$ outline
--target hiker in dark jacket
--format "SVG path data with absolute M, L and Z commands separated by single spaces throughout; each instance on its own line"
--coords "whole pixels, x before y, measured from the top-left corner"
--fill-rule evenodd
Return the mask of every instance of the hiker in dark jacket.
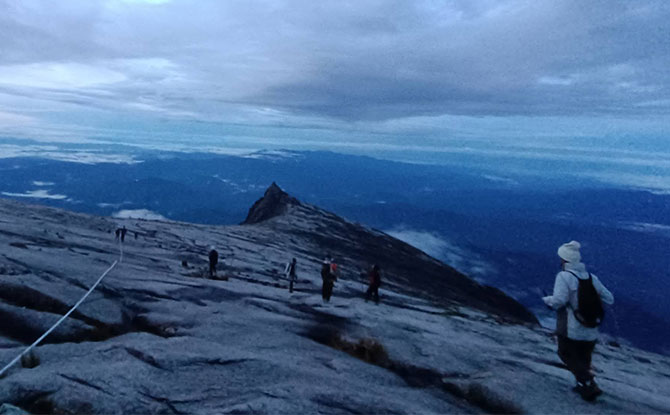
M 127 232 L 127 230 L 125 226 L 123 226 L 123 228 L 121 230 L 121 242 L 123 242 L 125 241 L 125 237 Z
M 332 271 L 333 261 L 327 257 L 322 263 L 321 274 L 322 279 L 323 283 L 322 288 L 322 296 L 324 301 L 329 302 L 332 295 L 334 284 L 336 277 Z
M 557 324 L 556 331 L 558 342 L 558 355 L 575 377 L 578 384 L 573 389 L 577 392 L 586 400 L 592 400 L 602 393 L 595 381 L 594 376 L 590 371 L 592 355 L 598 336 L 597 323 L 586 322 L 579 312 L 579 288 L 586 290 L 590 289 L 596 293 L 594 301 L 613 305 L 614 300 L 613 295 L 599 280 L 596 276 L 587 272 L 585 266 L 581 261 L 580 244 L 574 241 L 561 245 L 558 250 L 558 255 L 561 259 L 562 269 L 557 275 L 552 296 L 543 297 L 543 301 L 551 308 L 557 311 Z
M 216 276 L 216 267 L 218 263 L 219 255 L 214 246 L 210 246 L 209 257 L 209 273 L 212 278 Z
M 297 261 L 294 257 L 291 262 L 288 263 L 285 272 L 286 277 L 288 278 L 290 282 L 289 287 L 289 292 L 292 293 L 293 291 L 294 283 L 296 280 L 296 265 Z
M 369 281 L 369 287 L 366 293 L 365 302 L 369 301 L 372 296 L 376 304 L 379 304 L 379 293 L 378 291 L 381 284 L 381 270 L 377 264 L 375 264 L 368 273 Z

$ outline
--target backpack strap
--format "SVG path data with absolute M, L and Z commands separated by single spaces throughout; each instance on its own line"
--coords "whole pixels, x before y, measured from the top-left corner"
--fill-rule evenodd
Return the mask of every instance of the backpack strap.
M 579 276 L 573 272 L 568 270 L 564 270 L 564 271 L 569 273 L 576 277 L 579 281 L 580 280 Z M 593 279 L 592 278 L 591 274 L 588 272 L 587 272 L 589 276 L 589 280 Z

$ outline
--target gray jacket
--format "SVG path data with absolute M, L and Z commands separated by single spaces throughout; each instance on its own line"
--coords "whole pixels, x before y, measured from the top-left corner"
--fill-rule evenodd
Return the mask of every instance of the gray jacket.
M 589 328 L 582 325 L 575 317 L 573 311 L 578 308 L 578 301 L 577 290 L 579 286 L 579 282 L 577 278 L 582 279 L 588 279 L 589 275 L 583 263 L 566 263 L 563 271 L 557 274 L 552 295 L 543 298 L 544 302 L 549 306 L 557 311 L 557 334 L 566 336 L 572 340 L 591 341 L 597 340 L 598 336 L 598 328 Z M 598 293 L 603 303 L 608 304 L 613 304 L 614 298 L 612 294 L 599 280 L 595 275 L 591 274 L 594 287 Z

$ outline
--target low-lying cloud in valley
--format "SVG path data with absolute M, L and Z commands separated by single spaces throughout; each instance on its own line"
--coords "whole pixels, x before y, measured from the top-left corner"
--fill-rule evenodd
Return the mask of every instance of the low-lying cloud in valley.
M 158 213 L 145 209 L 125 209 L 113 213 L 112 217 L 122 219 L 132 219 L 155 220 L 166 220 L 168 219 Z
M 497 273 L 496 269 L 492 265 L 481 259 L 478 255 L 463 248 L 449 241 L 445 238 L 432 232 L 417 230 L 402 226 L 398 226 L 384 232 L 421 250 L 427 254 L 437 259 L 442 261 L 461 272 L 481 282 L 485 281 Z
M 4 196 L 23 198 L 41 199 L 64 200 L 68 198 L 68 196 L 60 194 L 52 194 L 47 190 L 31 190 L 33 191 L 28 191 L 24 193 L 6 192 L 0 193 Z

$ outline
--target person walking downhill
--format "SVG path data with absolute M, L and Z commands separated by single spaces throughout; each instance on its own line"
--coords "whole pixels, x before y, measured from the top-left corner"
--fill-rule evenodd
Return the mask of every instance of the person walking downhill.
M 594 376 L 590 370 L 593 351 L 598 338 L 598 327 L 604 316 L 604 312 L 602 303 L 613 304 L 614 298 L 612 294 L 600 281 L 597 277 L 587 271 L 585 265 L 581 262 L 580 245 L 576 240 L 559 246 L 558 255 L 561 259 L 562 270 L 557 274 L 552 295 L 543 297 L 543 301 L 551 308 L 557 311 L 556 331 L 558 342 L 558 355 L 575 377 L 577 385 L 572 389 L 581 395 L 584 400 L 592 401 L 603 392 L 595 382 Z
M 289 280 L 290 281 L 289 286 L 289 292 L 291 293 L 293 292 L 294 284 L 295 280 L 296 282 L 296 265 L 297 261 L 294 257 L 291 262 L 288 263 L 285 270 L 285 274 L 286 276 Z
M 381 271 L 379 265 L 375 264 L 368 273 L 369 281 L 369 287 L 366 293 L 365 301 L 368 302 L 372 296 L 376 304 L 379 304 L 379 293 L 378 291 L 381 284 Z
M 214 246 L 210 246 L 209 257 L 209 273 L 211 278 L 217 277 L 216 276 L 216 267 L 218 263 L 219 255 Z
M 121 242 L 123 242 L 125 241 L 125 237 L 127 232 L 127 227 L 126 229 L 125 224 L 121 230 Z

